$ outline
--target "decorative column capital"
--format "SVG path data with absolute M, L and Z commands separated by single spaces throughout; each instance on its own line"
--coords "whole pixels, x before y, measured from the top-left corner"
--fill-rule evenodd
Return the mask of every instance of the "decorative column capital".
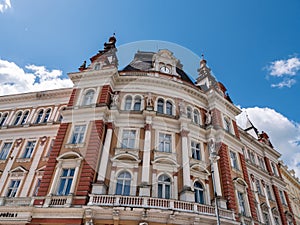
M 182 130 L 181 131 L 181 136 L 183 137 L 187 137 L 190 131 L 184 129 Z

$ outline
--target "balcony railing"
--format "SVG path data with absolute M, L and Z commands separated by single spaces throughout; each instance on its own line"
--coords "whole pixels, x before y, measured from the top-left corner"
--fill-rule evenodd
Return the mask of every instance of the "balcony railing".
M 110 206 L 119 207 L 117 206 L 126 207 L 148 208 L 159 209 L 163 209 L 179 211 L 188 212 L 206 215 L 212 216 L 216 216 L 215 207 L 210 205 L 205 205 L 191 202 L 187 202 L 170 199 L 166 199 L 146 197 L 124 196 L 100 195 L 96 195 L 90 194 L 90 200 L 88 205 L 103 206 Z M 236 220 L 233 212 L 225 209 L 219 209 L 219 213 L 220 217 L 232 220 Z

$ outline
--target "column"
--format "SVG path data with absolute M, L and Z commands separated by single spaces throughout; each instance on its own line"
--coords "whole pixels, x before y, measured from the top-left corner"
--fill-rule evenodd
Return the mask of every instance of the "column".
M 143 156 L 142 175 L 141 185 L 139 193 L 140 196 L 150 196 L 150 157 L 151 149 L 150 151 L 151 145 L 151 128 L 152 130 L 151 124 L 147 123 L 146 122 L 145 129 L 145 134 L 144 143 Z
M 219 170 L 218 163 L 216 160 L 212 165 L 214 173 L 214 177 L 216 182 L 215 181 L 215 186 L 216 190 L 215 191 L 217 196 L 220 197 L 222 196 L 221 185 Z
M 107 167 L 109 158 L 109 154 L 111 143 L 113 131 L 113 123 L 109 122 L 111 123 L 107 123 L 107 130 L 104 145 L 102 151 L 98 173 L 97 181 L 94 185 L 93 183 L 92 193 L 95 194 L 106 194 L 107 190 L 107 186 L 105 184 L 105 180 Z
M 265 183 L 263 180 L 261 182 L 263 186 L 264 195 L 266 198 L 266 202 L 268 209 L 269 218 L 271 222 L 271 225 L 276 225 L 273 215 L 269 201 L 268 194 L 266 190 Z
M 189 132 L 188 130 L 183 129 L 181 132 L 181 140 L 182 144 L 181 148 L 182 156 L 182 161 L 183 181 L 183 189 L 181 193 L 180 194 L 180 199 L 184 201 L 194 201 L 194 195 L 192 191 L 191 190 L 190 171 L 189 154 L 189 148 L 187 136 L 188 136 Z

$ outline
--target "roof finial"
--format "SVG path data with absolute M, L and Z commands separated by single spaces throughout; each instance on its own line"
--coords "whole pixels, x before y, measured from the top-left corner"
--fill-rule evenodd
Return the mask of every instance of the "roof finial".
M 201 54 L 202 58 L 200 62 L 200 68 L 204 67 L 204 65 L 205 67 L 207 62 L 204 58 L 204 54 L 203 53 Z

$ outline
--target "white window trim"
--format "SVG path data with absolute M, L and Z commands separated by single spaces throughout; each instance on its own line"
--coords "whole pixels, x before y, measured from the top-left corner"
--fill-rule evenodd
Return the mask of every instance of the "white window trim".
M 208 189 L 204 180 L 196 179 L 193 182 L 192 186 L 191 188 L 194 193 L 195 191 L 195 190 L 194 186 L 196 182 L 197 182 L 201 183 L 203 188 L 204 202 L 203 204 L 208 204 L 210 201 L 209 195 L 210 197 L 209 189 Z
M 59 187 L 58 187 L 60 180 L 61 175 L 64 168 L 65 169 L 74 168 L 75 170 L 71 187 L 69 195 L 75 194 L 74 193 L 74 191 L 76 186 L 79 173 L 79 169 L 81 165 L 81 163 L 83 159 L 78 153 L 72 152 L 67 152 L 57 158 L 58 163 L 56 167 L 55 173 L 48 196 L 56 195 L 56 194 Z M 70 155 L 77 157 L 75 158 L 70 158 L 72 159 L 64 158 Z
M 159 99 L 163 99 L 164 101 L 163 109 L 163 113 L 164 115 L 175 116 L 176 114 L 176 108 L 174 100 L 170 99 L 171 98 L 166 98 L 159 96 L 158 96 L 155 101 L 154 106 L 154 111 L 158 112 L 157 111 L 157 103 Z M 172 106 L 172 114 L 170 115 L 171 114 L 167 114 L 166 105 L 167 101 L 171 102 Z
M 87 123 L 74 123 L 73 125 L 72 123 L 71 133 L 70 131 L 68 141 L 65 147 L 67 148 L 71 148 L 75 146 L 76 147 L 81 147 L 85 146 L 86 140 L 87 131 L 89 128 L 89 124 Z M 74 128 L 75 130 L 75 126 L 85 126 L 85 129 L 83 137 L 83 141 L 80 143 L 72 143 Z
M 0 157 L 0 162 L 3 161 L 5 162 L 9 156 L 14 144 L 13 141 L 2 141 L 1 145 L 0 146 L 0 153 L 5 149 L 3 149 L 5 145 L 6 144 L 11 143 L 11 145 L 9 149 L 5 158 L 6 159 L 1 159 Z
M 164 153 L 175 153 L 175 134 L 171 132 L 164 131 L 158 130 L 156 130 L 155 137 L 155 150 L 158 152 L 160 152 L 162 151 L 159 151 L 159 135 L 160 133 L 164 134 L 168 134 L 171 135 L 171 143 L 172 141 L 171 146 L 171 152 L 163 152 Z
M 198 159 L 194 159 L 192 156 L 192 152 L 193 154 L 192 149 L 192 142 L 198 143 L 200 144 L 200 148 L 201 160 L 198 161 L 202 161 L 205 162 L 204 146 L 203 142 L 195 139 L 191 139 L 190 142 L 189 155 L 191 159 L 197 160 Z
M 8 189 L 10 185 L 12 180 L 20 180 L 20 181 L 17 192 L 16 193 L 14 197 L 19 197 L 19 196 L 21 192 L 22 186 L 23 188 L 23 183 L 25 180 L 26 174 L 29 172 L 24 170 L 23 172 L 19 172 L 11 171 L 9 173 L 9 177 L 8 177 L 6 185 L 3 192 L 2 191 L 2 196 L 5 197 L 6 197 L 7 193 L 8 193 Z M 18 167 L 14 169 L 15 171 Z
M 17 162 L 21 162 L 25 161 L 23 162 L 30 161 L 33 157 L 34 155 L 38 144 L 38 140 L 34 139 L 28 139 L 27 141 L 26 139 L 24 146 L 23 144 L 22 151 L 21 149 L 18 159 L 17 157 Z M 24 155 L 28 142 L 35 142 L 35 144 L 31 154 L 29 158 L 24 158 Z
M 112 181 L 110 183 L 110 193 L 108 194 L 113 194 L 114 196 L 116 192 L 117 182 L 118 176 L 123 172 L 127 172 L 131 175 L 130 190 L 130 195 L 128 196 L 134 196 L 136 194 L 137 182 L 137 174 L 128 169 L 120 168 L 117 171 L 111 174 Z
M 81 94 L 80 101 L 79 100 L 80 104 L 78 105 L 85 107 L 90 106 L 94 104 L 96 104 L 97 99 L 96 97 L 97 95 L 98 97 L 96 88 L 87 88 L 83 90 Z M 83 104 L 85 99 L 85 95 L 90 91 L 94 91 L 94 95 L 92 100 L 90 104 L 84 105 Z
M 246 216 L 252 215 L 250 213 L 249 199 L 248 201 L 248 198 L 247 191 L 246 191 L 248 187 L 245 181 L 241 179 L 240 178 L 234 181 L 235 191 L 235 195 L 237 200 L 238 210 L 239 214 L 241 210 L 238 202 L 238 192 L 242 193 L 243 194 L 243 198 L 245 203 L 245 210 Z M 244 184 L 245 185 L 240 184 L 239 181 L 240 180 L 242 180 L 242 181 Z
M 232 169 L 236 170 L 240 170 L 240 164 L 238 155 L 236 151 L 232 150 L 230 150 L 229 153 L 230 164 Z M 236 169 L 232 164 L 231 153 L 232 151 L 235 155 L 237 167 Z
M 138 149 L 139 147 L 140 134 L 140 130 L 139 128 L 127 127 L 120 127 L 119 130 L 117 147 L 120 148 L 122 148 L 122 146 L 123 132 L 126 130 L 134 130 L 135 132 L 135 139 L 134 148 L 131 149 Z
M 177 181 L 175 184 L 175 178 L 169 173 L 165 171 L 166 172 L 161 172 L 155 175 L 155 177 L 153 181 L 152 189 L 153 195 L 154 197 L 158 197 L 158 179 L 161 175 L 165 175 L 169 176 L 171 180 L 170 187 L 170 199 L 176 199 L 176 194 L 178 190 L 177 191 L 178 187 Z
M 125 111 L 134 111 L 138 112 L 143 110 L 144 108 L 144 97 L 140 94 L 133 94 L 135 95 L 129 94 L 127 94 L 123 96 L 121 104 L 121 109 Z M 135 99 L 136 97 L 140 97 L 141 101 L 141 103 L 140 110 L 134 110 Z M 130 96 L 132 98 L 131 103 L 130 110 L 126 110 L 125 108 L 126 104 L 126 98 Z
M 37 109 L 36 108 L 35 114 L 33 118 L 33 123 L 36 124 L 44 124 L 50 122 L 50 119 L 52 115 L 53 111 L 53 107 L 45 107 L 47 108 L 42 107 Z M 41 110 L 43 110 L 43 114 L 41 118 L 39 123 L 36 123 L 36 120 Z M 43 122 L 44 118 L 45 118 L 47 110 L 49 110 L 50 108 L 50 113 L 48 118 L 47 121 L 48 122 Z M 29 119 L 30 114 L 28 117 Z

